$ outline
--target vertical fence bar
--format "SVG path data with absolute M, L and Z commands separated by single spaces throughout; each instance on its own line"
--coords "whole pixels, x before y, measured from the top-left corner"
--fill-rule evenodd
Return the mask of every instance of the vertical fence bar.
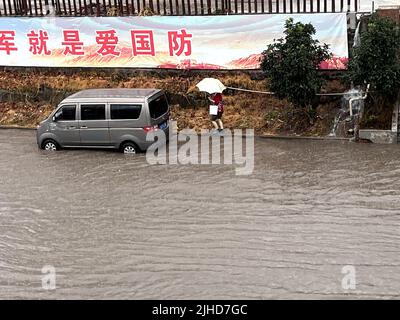
M 248 0 L 248 13 L 252 13 L 251 8 L 251 0 Z
M 92 16 L 93 14 L 93 8 L 92 3 L 93 5 L 92 0 L 89 0 L 89 11 Z
M 68 0 L 68 12 L 69 16 L 72 16 L 72 7 L 71 0 Z M 39 0 L 40 4 L 42 2 Z
M 129 15 L 130 12 L 129 7 L 129 1 L 127 0 L 125 0 L 125 6 L 126 8 L 125 9 L 126 15 Z
M 211 9 L 211 0 L 207 0 L 207 13 L 210 14 L 211 14 L 212 10 Z
M 175 8 L 175 15 L 179 15 L 179 0 L 175 0 L 176 7 Z
M 105 16 L 107 15 L 107 7 L 106 0 L 103 0 L 103 9 L 101 13 L 103 13 L 100 15 Z M 127 2 L 128 4 L 128 1 Z
M 197 0 L 194 0 L 194 10 L 196 17 L 198 14 L 198 5 Z
M 81 0 L 79 0 L 78 5 L 78 9 L 76 6 L 76 0 L 74 0 L 75 16 L 79 13 L 79 15 L 82 15 L 82 11 L 81 13 L 82 8 L 82 4 Z
M 187 11 L 188 15 L 191 15 L 191 3 L 190 5 L 191 0 L 188 0 L 187 7 Z
M 282 0 L 283 2 L 283 12 L 286 13 L 287 13 L 287 5 L 286 0 Z
M 268 13 L 272 13 L 272 0 L 268 0 Z
M 258 13 L 258 5 L 257 1 L 259 0 L 254 0 L 254 12 L 257 13 Z
M 279 13 L 280 11 L 280 5 L 279 0 L 277 0 L 276 3 L 276 12 Z
M 56 2 L 56 15 L 60 15 L 61 14 L 60 7 L 60 2 L 59 0 L 55 0 Z M 29 0 L 30 8 L 30 14 L 32 17 L 32 8 L 31 3 Z
M 82 0 L 84 1 L 84 13 L 86 17 L 88 14 L 87 5 L 86 0 Z M 64 0 L 63 1 L 64 3 Z
M 293 0 L 290 0 L 289 5 L 289 9 L 290 13 L 293 13 Z M 314 0 L 310 0 L 312 1 Z
M 204 15 L 204 0 L 200 0 L 200 11 L 201 15 Z
M 38 9 L 37 2 L 38 1 L 34 0 L 34 4 L 35 14 L 36 17 L 38 14 Z M 9 10 L 11 15 L 12 10 L 11 12 L 11 5 L 10 0 L 9 1 L 9 6 L 10 4 Z M 65 4 L 65 0 L 63 0 L 64 2 Z M 65 8 L 65 5 L 64 6 Z
M 156 0 L 156 2 L 157 14 L 160 15 L 160 0 Z
M 331 8 L 332 12 L 335 12 L 335 0 L 332 0 L 331 4 Z
M 182 2 L 182 14 L 185 15 L 186 13 L 185 0 L 180 1 Z
M 173 15 L 173 7 L 172 0 L 169 0 L 170 15 Z
M 357 0 L 354 0 L 354 8 L 355 12 L 358 12 L 358 5 Z
M 8 0 L 9 15 L 12 15 L 12 8 L 10 0 Z M 35 3 L 36 5 L 36 2 Z
M 244 0 L 241 0 L 241 13 L 244 14 Z
M 8 16 L 6 15 L 8 15 L 7 10 L 6 0 L 3 0 L 4 11 L 4 15 Z M 32 13 L 31 14 L 32 16 Z
M 6 2 L 7 1 L 3 0 L 4 11 L 4 15 L 7 16 L 8 14 L 7 13 L 7 9 Z
M 137 0 L 137 14 L 139 14 L 141 10 L 140 0 Z
M 322 0 L 318 0 L 317 5 L 317 11 L 319 14 L 321 10 L 320 6 L 321 8 L 320 1 Z
M 19 10 L 18 5 L 16 2 L 16 0 L 13 0 L 13 4 L 14 12 L 15 15 L 19 14 Z
M 77 9 L 76 0 L 73 0 L 73 4 L 74 16 L 78 15 L 77 14 Z
M 314 12 L 314 11 L 313 4 L 314 6 L 313 0 L 310 0 L 310 11 L 313 12 Z
M 307 12 L 307 0 L 303 0 L 303 11 L 301 12 L 305 12 L 303 13 Z
M 134 15 L 135 13 L 135 1 L 133 0 L 131 0 L 131 14 Z

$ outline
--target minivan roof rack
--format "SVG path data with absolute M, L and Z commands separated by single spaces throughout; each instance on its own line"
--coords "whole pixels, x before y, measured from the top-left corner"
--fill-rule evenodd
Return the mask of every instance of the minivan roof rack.
M 145 98 L 153 95 L 162 90 L 153 88 L 151 89 L 143 89 L 121 88 L 106 88 L 102 89 L 89 89 L 80 91 L 75 93 L 68 97 L 64 100 L 76 99 L 89 98 Z

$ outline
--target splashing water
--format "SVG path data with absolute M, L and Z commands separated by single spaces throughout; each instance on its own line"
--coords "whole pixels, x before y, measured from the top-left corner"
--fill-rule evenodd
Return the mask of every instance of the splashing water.
M 332 129 L 329 136 L 337 137 L 339 132 L 346 136 L 344 128 L 346 122 L 352 122 L 357 115 L 358 115 L 362 108 L 364 104 L 364 100 L 362 98 L 362 91 L 359 89 L 353 88 L 345 92 L 341 100 L 341 107 L 339 111 L 334 120 Z M 351 101 L 352 113 L 351 115 L 350 111 L 350 103 Z

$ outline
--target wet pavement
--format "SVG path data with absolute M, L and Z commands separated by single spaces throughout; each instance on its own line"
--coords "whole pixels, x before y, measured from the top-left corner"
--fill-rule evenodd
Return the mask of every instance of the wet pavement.
M 49 154 L 37 149 L 33 131 L 13 130 L 0 130 L 0 298 L 60 298 L 201 299 L 332 298 L 400 298 L 400 147 L 391 145 L 356 144 L 342 141 L 255 139 L 255 168 L 252 175 L 238 177 L 231 165 L 149 165 L 144 155 L 128 157 L 113 151 L 91 150 L 67 150 Z M 56 290 L 43 290 L 41 268 L 46 265 L 54 266 L 56 273 Z M 342 289 L 342 267 L 350 264 L 356 269 L 356 290 Z

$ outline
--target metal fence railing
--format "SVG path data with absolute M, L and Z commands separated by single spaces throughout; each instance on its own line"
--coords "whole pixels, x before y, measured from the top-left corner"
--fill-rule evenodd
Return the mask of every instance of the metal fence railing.
M 48 15 L 67 16 L 117 16 L 140 15 L 198 15 L 231 14 L 282 13 L 307 13 L 334 12 L 357 12 L 359 7 L 359 0 L 0 0 L 0 16 L 44 16 Z

